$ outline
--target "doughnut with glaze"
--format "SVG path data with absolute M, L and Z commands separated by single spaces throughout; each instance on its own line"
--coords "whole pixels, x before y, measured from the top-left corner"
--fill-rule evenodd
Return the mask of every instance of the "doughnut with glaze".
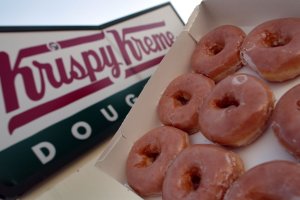
M 265 22 L 257 26 L 248 34 L 243 43 L 241 51 L 241 56 L 244 62 L 246 63 L 255 71 L 266 80 L 271 81 L 279 82 L 294 78 L 300 74 L 300 18 L 283 18 L 281 19 L 276 19 Z
M 201 38 L 196 47 L 192 55 L 191 60 L 191 65 L 193 70 L 197 73 L 203 74 L 217 82 L 219 81 L 228 75 L 233 73 L 243 66 L 240 57 L 240 48 L 244 39 L 246 35 L 243 30 L 238 27 L 231 25 L 223 25 L 216 28 L 209 32 Z
M 276 161 L 271 161 L 258 165 L 247 171 L 236 181 L 232 185 L 228 190 L 223 200 L 295 200 L 300 199 L 300 164 L 289 161 L 282 161 L 278 160 Z
M 211 93 L 206 99 L 201 108 L 199 116 L 199 123 L 201 127 L 201 131 L 205 137 L 214 142 L 226 146 L 237 147 L 246 145 L 250 143 L 263 133 L 268 124 L 268 121 L 274 106 L 274 99 L 272 91 L 269 89 L 268 85 L 258 78 L 247 74 L 235 74 L 229 76 L 218 83 Z
M 300 83 L 289 90 L 281 97 L 276 105 L 272 119 L 272 128 L 275 134 L 280 142 L 286 149 L 289 152 L 297 158 L 300 159 L 300 101 Z
M 163 200 L 217 200 L 221 200 L 229 186 L 244 172 L 244 168 L 243 163 L 238 154 L 224 149 L 219 146 L 211 144 L 195 144 L 188 147 L 179 154 L 168 170 L 163 185 L 163 195 L 162 193 Z
M 130 151 L 127 159 L 126 168 L 127 181 L 129 186 L 135 190 L 135 192 L 142 196 L 147 196 L 161 194 L 162 186 L 166 171 L 171 163 L 175 159 L 176 155 L 189 145 L 188 134 L 179 129 L 172 127 L 167 126 L 163 126 L 152 129 L 135 142 Z
M 166 125 L 173 126 L 177 128 L 181 129 L 191 134 L 196 132 L 199 130 L 198 117 L 199 108 L 202 104 L 204 99 L 211 91 L 215 84 L 212 80 L 200 74 L 191 73 L 187 73 L 179 76 L 172 80 L 165 90 L 160 99 L 157 109 L 159 118 L 162 123 Z

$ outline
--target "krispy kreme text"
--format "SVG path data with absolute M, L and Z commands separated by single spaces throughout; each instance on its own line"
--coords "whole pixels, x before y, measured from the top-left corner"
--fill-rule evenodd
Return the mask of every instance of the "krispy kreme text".
M 5 112 L 11 115 L 8 125 L 9 134 L 13 134 L 14 130 L 48 113 L 61 108 L 66 105 L 115 83 L 118 79 L 125 79 L 146 69 L 153 66 L 153 62 L 159 63 L 163 55 L 162 52 L 168 48 L 173 44 L 175 38 L 171 31 L 166 30 L 164 21 L 157 22 L 124 28 L 120 30 L 108 29 L 98 33 L 44 44 L 37 45 L 20 49 L 15 60 L 12 60 L 8 52 L 0 51 L 0 79 Z M 41 102 L 49 90 L 57 90 L 79 82 L 84 82 L 82 87 L 64 92 L 64 94 L 56 97 L 46 102 L 38 104 L 37 102 Z M 20 101 L 21 97 L 17 89 L 17 79 L 22 83 L 23 93 L 28 101 L 35 102 L 34 106 L 30 105 L 18 112 L 21 107 Z M 83 48 L 79 53 L 73 54 L 72 48 L 93 43 L 97 44 L 95 48 Z M 45 54 L 52 54 L 51 60 L 45 59 Z M 60 52 L 67 52 L 67 56 L 60 56 Z

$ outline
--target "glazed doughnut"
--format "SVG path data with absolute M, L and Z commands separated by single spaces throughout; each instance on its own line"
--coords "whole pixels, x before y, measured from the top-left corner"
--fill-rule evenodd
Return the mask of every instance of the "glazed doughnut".
M 238 27 L 231 25 L 223 25 L 214 29 L 203 36 L 197 44 L 191 58 L 191 65 L 193 70 L 197 73 L 203 74 L 207 76 L 217 82 L 236 71 L 243 66 L 240 57 L 240 48 L 245 37 L 245 33 Z
M 193 73 L 186 73 L 188 74 L 181 75 L 174 79 L 167 87 L 163 93 L 158 104 L 158 115 L 160 120 L 163 124 L 173 126 L 177 128 L 181 129 L 191 134 L 196 132 L 199 130 L 198 117 L 198 112 L 203 100 L 211 91 L 214 86 L 214 82 L 210 79 L 202 75 Z
M 246 37 L 242 46 L 241 53 L 242 59 L 255 71 L 266 80 L 271 81 L 279 82 L 294 78 L 300 74 L 300 50 L 299 52 L 300 44 L 300 18 L 283 18 L 268 21 L 261 24 L 254 28 Z
M 137 193 L 142 196 L 148 196 L 152 195 L 161 194 L 162 186 L 166 171 L 169 166 L 175 158 L 177 154 L 189 145 L 189 141 L 187 133 L 173 127 L 163 126 L 152 129 L 135 142 L 128 156 L 126 166 L 126 172 L 128 185 Z
M 300 85 L 298 84 L 292 88 L 288 91 L 281 97 L 276 105 L 273 116 L 272 128 L 275 134 L 280 142 L 287 150 L 289 152 L 297 158 L 300 158 L 300 123 L 299 125 L 300 119 Z
M 300 199 L 300 165 L 296 163 L 289 161 L 278 161 L 272 161 L 258 165 L 251 169 L 245 173 L 235 182 L 232 185 L 228 190 L 223 200 L 293 200 Z
M 192 200 L 222 200 L 227 189 L 244 171 L 243 163 L 238 155 L 230 151 L 224 149 L 216 145 L 208 144 L 195 144 L 188 147 L 179 154 L 168 170 L 163 185 L 163 192 L 162 196 L 164 200 L 183 200 L 187 199 Z
M 214 142 L 226 146 L 237 147 L 246 145 L 250 143 L 263 133 L 268 124 L 269 118 L 274 107 L 274 99 L 272 91 L 269 88 L 262 80 L 251 75 L 243 74 L 235 74 L 229 76 L 218 83 L 211 93 L 206 99 L 201 108 L 199 116 L 201 131 L 205 137 Z

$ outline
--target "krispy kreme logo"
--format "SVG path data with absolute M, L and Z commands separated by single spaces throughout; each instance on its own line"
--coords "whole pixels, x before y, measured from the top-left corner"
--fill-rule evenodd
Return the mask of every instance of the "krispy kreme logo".
M 20 49 L 15 60 L 12 60 L 9 54 L 4 51 L 0 52 L 0 73 L 1 89 L 5 112 L 9 117 L 7 126 L 8 134 L 13 135 L 15 130 L 49 113 L 59 109 L 80 99 L 114 84 L 119 80 L 129 78 L 159 63 L 165 52 L 174 42 L 174 36 L 171 31 L 167 30 L 164 20 L 156 22 L 124 28 L 120 30 L 110 29 L 96 33 L 79 37 L 45 43 Z M 49 92 L 60 91 L 61 88 L 73 88 L 56 97 L 45 100 L 46 96 Z M 74 53 L 74 48 L 80 48 L 79 53 Z M 27 100 L 28 104 L 20 104 L 23 99 Z M 80 84 L 81 87 L 76 87 Z

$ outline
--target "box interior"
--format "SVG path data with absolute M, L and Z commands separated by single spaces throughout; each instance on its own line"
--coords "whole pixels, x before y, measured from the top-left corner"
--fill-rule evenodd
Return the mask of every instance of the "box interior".
M 256 0 L 249 1 L 245 0 L 227 0 L 226 2 L 219 0 L 206 0 L 196 7 L 184 29 L 181 34 L 177 37 L 176 41 L 151 78 L 140 95 L 138 100 L 127 116 L 125 120 L 118 131 L 115 135 L 106 151 L 102 154 L 96 164 L 99 169 L 107 173 L 122 184 L 126 186 L 125 165 L 128 153 L 134 142 L 145 133 L 151 129 L 160 125 L 156 111 L 157 104 L 163 91 L 172 80 L 179 75 L 187 72 L 191 72 L 190 63 L 190 57 L 195 47 L 197 41 L 208 31 L 217 26 L 225 24 L 232 24 L 240 27 L 247 33 L 255 26 L 267 20 L 271 19 L 287 17 L 300 17 L 300 1 L 294 0 L 268 0 L 264 1 Z M 233 150 L 241 156 L 244 161 L 246 170 L 260 163 L 276 159 L 295 160 L 292 156 L 285 151 L 278 142 L 270 128 L 255 142 L 248 146 Z M 272 83 L 268 83 L 275 95 L 277 101 L 287 90 L 300 82 L 300 77 L 280 84 Z M 192 143 L 210 143 L 201 133 L 197 133 L 189 137 Z M 259 76 L 246 66 L 237 73 L 247 73 Z M 161 199 L 161 197 L 154 197 L 146 199 Z

